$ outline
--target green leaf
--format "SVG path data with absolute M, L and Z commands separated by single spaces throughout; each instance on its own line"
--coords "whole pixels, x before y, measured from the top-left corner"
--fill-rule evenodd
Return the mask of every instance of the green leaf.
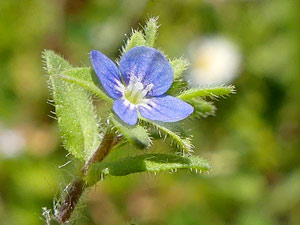
M 44 65 L 44 68 L 48 74 L 49 75 L 56 75 L 64 71 L 72 68 L 72 66 L 65 60 L 63 58 L 52 51 L 50 50 L 44 50 L 42 54 L 43 61 Z
M 146 148 L 150 146 L 151 144 L 151 140 L 147 132 L 143 127 L 138 125 L 132 126 L 130 126 L 126 124 L 117 117 L 116 115 L 112 114 L 110 117 L 111 120 L 114 125 L 114 126 L 129 142 L 135 145 L 140 148 Z
M 140 121 L 146 123 L 147 125 L 152 127 L 157 130 L 160 136 L 164 138 L 164 141 L 166 138 L 170 138 L 172 144 L 176 146 L 176 148 L 182 151 L 184 155 L 190 155 L 193 151 L 193 146 L 191 142 L 191 138 L 190 137 L 186 137 L 182 138 L 179 133 L 175 132 L 171 130 L 165 126 L 162 125 L 162 123 L 158 123 L 156 122 L 150 121 L 144 118 L 140 118 Z
M 187 85 L 188 85 L 186 81 L 182 79 L 178 79 L 174 80 L 170 88 L 167 92 L 168 95 L 176 96 L 178 95 L 187 89 Z
M 160 154 L 146 154 L 138 156 L 123 158 L 119 160 L 111 162 L 105 162 L 93 164 L 90 168 L 86 179 L 91 186 L 93 185 L 106 176 L 124 176 L 135 173 L 144 172 L 151 172 L 156 173 L 160 172 L 167 171 L 173 172 L 179 169 L 188 169 L 202 172 L 203 171 L 209 171 L 210 167 L 209 163 L 204 159 L 200 157 L 196 156 L 185 157 L 176 155 Z
M 59 78 L 70 83 L 73 83 L 78 85 L 88 90 L 100 98 L 108 102 L 112 103 L 114 101 L 109 96 L 105 94 L 105 92 L 100 88 L 102 88 L 98 78 L 96 76 L 92 69 L 88 67 L 84 67 L 82 68 L 75 68 L 67 70 L 63 72 L 59 76 Z
M 174 73 L 174 79 L 176 79 L 180 78 L 180 77 L 185 70 L 187 70 L 190 64 L 188 60 L 183 58 L 178 58 L 180 59 L 175 59 L 170 61 L 170 63 L 173 69 Z
M 208 97 L 215 98 L 228 96 L 229 94 L 233 94 L 235 93 L 235 89 L 234 86 L 230 85 L 228 86 L 222 86 L 207 88 L 193 88 L 185 91 L 179 95 L 177 97 L 183 100 L 188 100 L 193 98 L 202 97 Z
M 146 23 L 146 25 L 144 29 L 145 35 L 145 44 L 148 46 L 153 47 L 155 43 L 155 41 L 157 37 L 157 33 L 159 26 L 157 23 L 158 18 L 156 17 L 154 18 L 150 18 Z
M 129 50 L 135 47 L 140 46 L 145 46 L 146 44 L 145 37 L 144 39 L 144 34 L 142 32 L 135 30 L 133 30 L 131 35 L 129 39 L 127 41 L 125 45 L 122 49 L 122 52 L 123 54 Z
M 99 134 L 98 121 L 91 98 L 86 90 L 75 84 L 68 83 L 58 78 L 58 75 L 63 73 L 63 72 L 72 68 L 70 64 L 52 51 L 47 50 L 43 52 L 43 57 L 46 69 L 49 76 L 49 86 L 51 90 L 55 106 L 55 109 L 59 127 L 64 146 L 74 157 L 85 160 L 88 160 L 97 148 L 99 146 L 100 140 Z
M 167 93 L 168 94 L 174 96 L 178 95 L 187 89 L 187 83 L 186 81 L 182 79 L 182 73 L 188 68 L 189 64 L 188 60 L 187 60 L 183 58 L 178 58 L 180 59 L 175 59 L 170 61 L 170 63 L 173 69 L 174 73 L 174 80 L 170 88 Z
M 202 99 L 193 99 L 188 101 L 188 103 L 192 105 L 194 107 L 194 111 L 193 115 L 199 116 L 202 117 L 206 117 L 215 114 L 216 108 L 213 104 L 212 102 L 208 102 Z

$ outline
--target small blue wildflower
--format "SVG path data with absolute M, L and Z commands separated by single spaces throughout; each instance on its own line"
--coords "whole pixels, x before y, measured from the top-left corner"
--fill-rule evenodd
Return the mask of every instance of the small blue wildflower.
M 138 118 L 138 113 L 146 119 L 165 122 L 175 122 L 183 119 L 189 116 L 194 110 L 192 106 L 177 98 L 165 94 L 171 86 L 173 81 L 173 70 L 169 62 L 160 52 L 153 48 L 140 46 L 133 48 L 123 55 L 120 61 L 118 69 L 114 62 L 97 50 L 92 50 L 90 54 L 92 63 L 94 70 L 100 81 L 104 89 L 110 97 L 114 99 L 113 108 L 114 112 L 126 123 L 130 125 L 135 125 Z

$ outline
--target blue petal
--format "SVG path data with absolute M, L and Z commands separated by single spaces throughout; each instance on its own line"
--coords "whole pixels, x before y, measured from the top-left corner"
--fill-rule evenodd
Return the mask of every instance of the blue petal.
M 114 62 L 111 60 L 106 56 L 100 52 L 96 50 L 92 50 L 90 53 L 91 60 L 94 70 L 102 85 L 104 89 L 108 94 L 110 96 L 115 99 L 119 99 L 122 95 L 118 87 L 121 82 L 122 84 L 118 69 Z
M 138 109 L 141 115 L 142 116 L 147 119 L 160 121 L 165 122 L 175 122 L 184 119 L 190 115 L 193 111 L 194 110 L 192 106 L 180 99 L 170 96 L 162 96 L 160 97 L 156 97 L 148 100 L 148 104 L 146 105 L 142 105 L 138 106 Z
M 142 83 L 146 86 L 152 83 L 153 87 L 147 96 L 159 96 L 165 93 L 170 87 L 173 81 L 173 69 L 168 61 L 160 52 L 153 48 L 140 46 L 142 47 L 136 47 L 130 50 L 121 57 L 119 68 L 122 76 L 126 84 L 128 84 L 131 76 L 135 76 L 141 79 Z
M 121 99 L 114 101 L 113 108 L 114 111 L 120 118 L 122 120 L 126 123 L 130 125 L 135 125 L 137 122 L 137 118 L 138 118 L 136 106 L 135 106 L 128 101 L 124 99 Z

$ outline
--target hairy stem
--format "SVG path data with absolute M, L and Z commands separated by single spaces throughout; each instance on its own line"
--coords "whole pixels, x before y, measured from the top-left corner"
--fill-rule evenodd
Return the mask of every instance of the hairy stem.
M 117 144 L 118 144 L 121 139 L 121 137 L 120 136 L 116 136 L 111 130 L 107 131 L 103 138 L 103 139 L 98 149 L 92 156 L 85 165 L 82 170 L 82 173 L 85 175 L 87 173 L 89 166 L 93 163 L 97 162 L 101 162 L 108 154 L 113 147 Z
M 73 181 L 68 189 L 64 200 L 61 206 L 55 216 L 57 221 L 62 224 L 67 224 L 80 198 L 86 188 L 88 187 L 86 182 L 82 178 L 86 176 L 90 165 L 96 162 L 101 162 L 108 154 L 115 145 L 118 144 L 122 137 L 114 134 L 109 128 L 104 136 L 102 141 L 98 148 L 93 155 L 87 162 L 82 169 L 82 176 L 77 178 Z
M 68 190 L 65 199 L 62 204 L 56 216 L 56 219 L 62 224 L 66 224 L 68 221 L 78 202 L 86 186 L 86 182 L 81 178 L 76 178 L 73 182 Z

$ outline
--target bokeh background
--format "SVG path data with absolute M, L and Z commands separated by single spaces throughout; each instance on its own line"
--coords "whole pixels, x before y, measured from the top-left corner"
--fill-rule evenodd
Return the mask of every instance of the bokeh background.
M 228 99 L 217 101 L 216 115 L 187 124 L 194 136 L 195 153 L 208 159 L 214 167 L 210 175 L 200 175 L 184 172 L 174 174 L 136 175 L 120 178 L 108 178 L 86 196 L 86 208 L 79 213 L 75 224 L 93 225 L 136 224 L 155 225 L 159 224 L 182 225 L 295 225 L 300 223 L 300 80 L 299 65 L 300 59 L 299 42 L 299 2 L 295 0 L 160 0 L 5 0 L 0 0 L 0 225 L 31 225 L 42 224 L 42 207 L 52 208 L 53 199 L 71 177 L 72 166 L 58 167 L 70 161 L 60 144 L 56 120 L 51 118 L 52 106 L 47 103 L 49 95 L 40 57 L 43 49 L 52 49 L 63 55 L 74 65 L 90 65 L 88 53 L 91 49 L 98 49 L 112 58 L 118 57 L 119 50 L 131 28 L 137 28 L 150 16 L 159 16 L 160 29 L 157 46 L 171 57 L 189 56 L 188 49 L 191 43 L 210 35 L 227 37 L 240 49 L 241 61 L 239 76 L 232 82 L 236 87 L 238 93 Z

